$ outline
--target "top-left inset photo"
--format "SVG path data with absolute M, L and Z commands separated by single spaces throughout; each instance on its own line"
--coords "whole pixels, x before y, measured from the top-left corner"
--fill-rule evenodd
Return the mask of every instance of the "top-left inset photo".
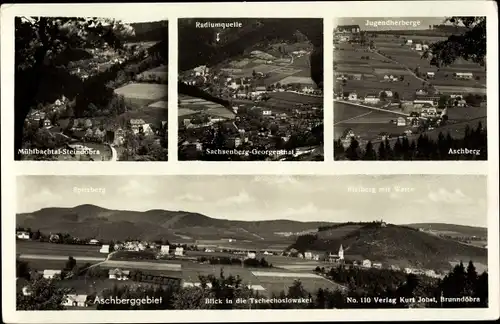
M 168 85 L 168 20 L 144 21 L 122 20 L 111 18 L 81 17 L 15 17 L 15 130 L 15 160 L 80 161 L 168 161 Z

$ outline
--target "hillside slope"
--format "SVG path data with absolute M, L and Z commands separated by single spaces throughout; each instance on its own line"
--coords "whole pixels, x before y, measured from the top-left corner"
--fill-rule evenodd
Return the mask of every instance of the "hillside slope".
M 445 239 L 419 231 L 407 226 L 388 225 L 383 227 L 375 223 L 366 223 L 364 224 L 347 224 L 343 226 L 339 225 L 329 229 L 320 231 L 316 234 L 302 236 L 289 248 L 294 248 L 300 251 L 313 250 L 329 252 L 336 252 L 342 243 L 346 257 L 365 258 L 375 261 L 397 263 L 409 266 L 436 268 L 449 268 L 449 261 L 462 261 L 467 262 L 471 260 L 487 264 L 487 250 L 472 246 L 464 245 L 452 240 Z

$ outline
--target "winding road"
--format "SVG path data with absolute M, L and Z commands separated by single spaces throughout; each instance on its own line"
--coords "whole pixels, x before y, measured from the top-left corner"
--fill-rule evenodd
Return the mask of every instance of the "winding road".
M 114 146 L 113 145 L 109 145 L 110 148 L 112 152 L 112 156 L 110 160 L 111 161 L 118 161 L 118 154 Z

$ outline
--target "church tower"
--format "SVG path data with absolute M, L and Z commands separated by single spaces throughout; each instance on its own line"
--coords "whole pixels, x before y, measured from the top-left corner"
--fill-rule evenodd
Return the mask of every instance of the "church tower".
M 339 249 L 338 255 L 340 260 L 343 260 L 344 258 L 344 250 L 342 244 Z

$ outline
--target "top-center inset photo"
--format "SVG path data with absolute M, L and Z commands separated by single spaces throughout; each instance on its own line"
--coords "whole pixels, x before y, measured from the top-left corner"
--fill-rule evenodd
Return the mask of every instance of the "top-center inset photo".
M 178 66 L 179 70 L 178 91 L 178 159 L 182 161 L 189 160 L 216 161 L 324 161 L 323 143 L 323 19 L 297 18 L 190 18 L 179 19 L 178 32 Z

